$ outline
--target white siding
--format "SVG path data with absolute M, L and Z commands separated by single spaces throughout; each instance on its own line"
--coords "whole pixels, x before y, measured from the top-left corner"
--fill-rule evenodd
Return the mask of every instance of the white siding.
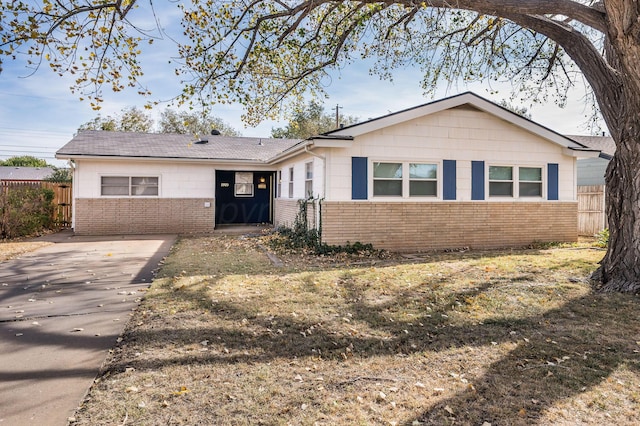
M 74 180 L 74 195 L 78 198 L 101 198 L 101 176 L 159 176 L 159 198 L 213 198 L 215 194 L 215 170 L 238 170 L 249 171 L 262 169 L 271 171 L 274 167 L 256 167 L 252 165 L 223 165 L 170 161 L 143 161 L 127 160 L 116 161 L 84 160 L 78 162 Z
M 277 164 L 277 170 L 281 171 L 282 180 L 281 185 L 282 185 L 281 198 L 285 199 L 289 198 L 289 168 L 294 167 L 293 192 L 293 199 L 302 199 L 308 197 L 305 193 L 305 183 L 306 179 L 305 172 L 305 167 L 306 163 L 313 162 L 313 193 L 314 197 L 323 197 L 324 191 L 324 168 L 325 160 L 308 154 L 303 154 Z M 318 151 L 318 155 L 325 155 L 325 152 Z
M 367 157 L 369 161 L 369 191 L 371 196 L 372 162 L 380 161 L 440 162 L 444 160 L 457 160 L 457 200 L 466 201 L 471 199 L 471 161 L 485 161 L 485 165 L 510 165 L 543 167 L 543 180 L 546 184 L 546 164 L 559 163 L 559 198 L 563 201 L 575 201 L 575 158 L 563 154 L 562 147 L 487 113 L 468 108 L 457 108 L 444 111 L 385 128 L 357 137 L 351 148 L 335 149 L 331 156 L 330 170 L 326 170 L 331 177 L 326 199 L 334 201 L 346 201 L 351 199 L 351 157 Z

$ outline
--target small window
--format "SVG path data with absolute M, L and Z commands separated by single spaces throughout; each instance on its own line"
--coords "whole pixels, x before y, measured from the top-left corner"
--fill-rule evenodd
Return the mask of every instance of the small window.
M 288 190 L 288 198 L 293 198 L 293 194 L 294 184 L 293 180 L 294 176 L 294 168 L 290 166 L 289 171 Z
M 500 197 L 513 197 L 513 167 L 509 166 L 489 166 L 489 196 Z
M 309 163 L 305 163 L 305 196 L 311 198 L 313 197 L 313 162 L 307 162 Z
M 409 194 L 411 197 L 418 196 L 437 196 L 437 164 L 429 164 L 409 163 L 409 170 L 410 177 L 409 186 Z
M 158 177 L 140 177 L 118 176 L 103 176 L 101 179 L 101 195 L 106 196 L 157 196 L 159 193 Z
M 542 168 L 536 167 L 519 167 L 519 197 L 542 197 Z
M 254 195 L 253 172 L 236 172 L 235 176 L 235 180 L 234 195 L 237 197 L 251 197 Z
M 282 172 L 280 169 L 277 173 L 277 181 L 276 194 L 276 198 L 280 198 L 282 195 Z
M 402 163 L 390 163 L 374 162 L 373 167 L 373 196 L 402 196 Z

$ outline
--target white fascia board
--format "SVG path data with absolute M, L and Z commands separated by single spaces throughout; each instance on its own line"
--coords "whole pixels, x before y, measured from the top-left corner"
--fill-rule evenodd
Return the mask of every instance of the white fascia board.
M 325 148 L 351 148 L 353 144 L 353 140 L 337 139 L 324 139 L 313 139 L 312 147 Z
M 596 158 L 600 156 L 601 151 L 597 150 L 587 149 L 585 150 L 566 148 L 563 149 L 563 154 L 569 156 L 579 158 Z

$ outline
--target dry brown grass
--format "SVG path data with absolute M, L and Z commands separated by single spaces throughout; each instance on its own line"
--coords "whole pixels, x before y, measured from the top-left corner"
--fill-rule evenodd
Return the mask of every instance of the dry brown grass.
M 28 241 L 0 241 L 0 262 L 17 257 L 21 255 L 26 253 L 31 252 L 39 248 L 52 244 L 53 243 L 41 241 Z
M 604 253 L 586 246 L 499 252 L 435 254 L 412 258 L 398 257 L 378 261 L 341 259 L 338 266 L 330 260 L 286 255 L 284 268 L 274 268 L 253 240 L 216 237 L 184 239 L 174 248 L 89 395 L 76 416 L 76 424 L 293 425 L 387 425 L 440 424 L 545 425 L 606 424 L 629 425 L 640 423 L 640 325 L 637 296 L 592 294 L 586 279 Z

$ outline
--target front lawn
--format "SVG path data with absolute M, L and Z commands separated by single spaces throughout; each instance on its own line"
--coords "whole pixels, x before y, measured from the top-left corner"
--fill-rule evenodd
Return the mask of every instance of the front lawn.
M 640 320 L 636 296 L 593 294 L 586 280 L 605 252 L 588 246 L 485 252 L 444 253 L 378 258 L 318 258 L 307 255 L 281 255 L 285 267 L 273 267 L 255 240 L 232 237 L 183 238 L 172 251 L 138 310 L 134 313 L 124 335 L 74 419 L 73 424 L 296 425 L 409 425 L 430 424 L 511 425 L 640 424 Z

